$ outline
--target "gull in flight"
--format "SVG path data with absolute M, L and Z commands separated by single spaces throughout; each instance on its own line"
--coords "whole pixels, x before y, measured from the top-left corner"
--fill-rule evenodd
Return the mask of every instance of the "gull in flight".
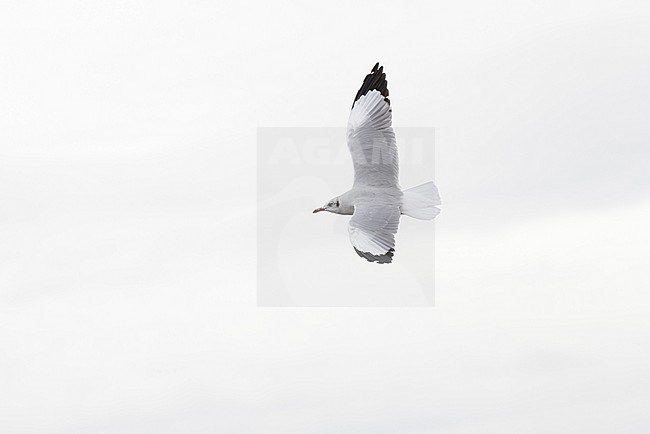
M 441 210 L 437 207 L 441 204 L 438 191 L 433 181 L 402 191 L 399 182 L 399 166 L 395 135 L 392 128 L 392 112 L 384 69 L 377 63 L 366 77 L 354 100 L 347 127 L 347 143 L 352 157 L 354 169 L 354 180 L 352 189 L 332 199 L 326 204 L 312 212 L 328 211 L 335 214 L 352 215 L 348 229 L 350 240 L 357 254 L 370 262 L 391 263 L 395 249 L 395 237 L 398 227 L 400 215 L 404 214 L 417 219 L 428 220 L 434 219 Z

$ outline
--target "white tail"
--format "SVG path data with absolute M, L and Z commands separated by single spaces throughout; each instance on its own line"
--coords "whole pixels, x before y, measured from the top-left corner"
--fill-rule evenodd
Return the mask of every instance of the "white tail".
M 421 185 L 408 189 L 403 192 L 403 200 L 401 209 L 401 213 L 417 219 L 430 220 L 436 217 L 440 212 L 439 206 L 441 202 L 438 190 L 432 180 Z

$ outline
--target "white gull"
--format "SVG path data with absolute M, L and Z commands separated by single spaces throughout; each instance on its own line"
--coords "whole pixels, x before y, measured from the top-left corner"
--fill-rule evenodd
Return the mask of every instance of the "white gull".
M 432 220 L 439 214 L 440 197 L 436 185 L 431 181 L 404 191 L 399 187 L 399 166 L 395 135 L 392 128 L 392 112 L 384 69 L 377 63 L 366 77 L 354 100 L 347 128 L 347 141 L 354 165 L 354 180 L 352 189 L 332 199 L 324 206 L 316 209 L 312 212 L 328 211 L 335 214 L 352 215 L 349 224 L 349 237 L 357 254 L 371 262 L 384 263 L 391 263 L 395 249 L 395 237 L 398 227 L 400 215 L 404 214 L 417 219 Z

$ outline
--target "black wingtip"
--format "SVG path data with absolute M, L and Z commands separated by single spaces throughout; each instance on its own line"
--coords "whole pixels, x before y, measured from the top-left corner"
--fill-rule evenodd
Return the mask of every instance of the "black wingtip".
M 370 262 L 375 262 L 381 264 L 391 263 L 393 258 L 394 253 L 395 249 L 391 248 L 385 254 L 379 255 L 374 255 L 368 252 L 363 252 L 354 247 L 354 249 L 359 256 L 365 259 Z
M 372 90 L 378 90 L 384 97 L 385 102 L 390 105 L 388 86 L 387 84 L 386 75 L 383 71 L 383 67 L 377 62 L 370 72 L 365 78 L 361 87 L 357 93 L 353 102 L 353 108 L 355 102 Z

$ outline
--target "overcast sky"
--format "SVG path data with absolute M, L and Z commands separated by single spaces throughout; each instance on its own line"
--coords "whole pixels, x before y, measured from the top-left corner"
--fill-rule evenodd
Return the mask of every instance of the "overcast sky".
M 644 2 L 369 2 L 139 2 L 6 2 L 0 6 L 0 432 L 519 433 L 640 433 L 649 431 L 650 239 L 650 9 Z M 257 308 L 257 128 L 262 127 L 343 127 L 360 81 L 377 60 L 386 66 L 396 127 L 435 127 L 435 175 L 444 207 L 436 222 L 435 308 Z M 351 267 L 367 265 L 354 255 L 342 230 L 337 241 Z M 317 174 L 324 195 L 307 212 L 341 191 L 326 191 L 332 181 L 326 172 Z M 315 280 L 341 276 L 324 262 Z

